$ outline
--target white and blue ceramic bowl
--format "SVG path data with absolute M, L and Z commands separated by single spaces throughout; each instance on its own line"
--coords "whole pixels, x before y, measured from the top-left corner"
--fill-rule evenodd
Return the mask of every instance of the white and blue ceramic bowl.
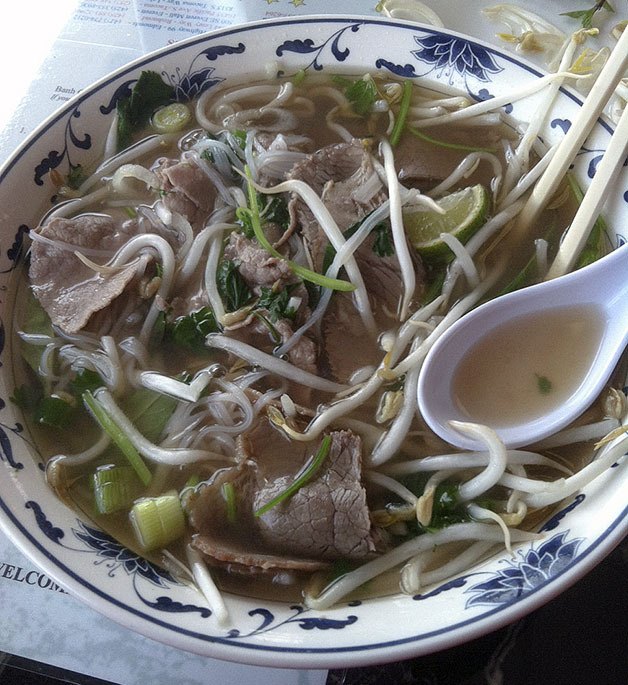
M 416 596 L 399 595 L 340 605 L 321 613 L 293 604 L 228 596 L 233 622 L 229 627 L 220 627 L 197 593 L 131 552 L 57 500 L 45 483 L 42 464 L 20 415 L 9 399 L 14 387 L 11 336 L 14 276 L 25 231 L 36 226 L 39 214 L 54 194 L 53 171 L 66 175 L 71 165 L 93 163 L 98 157 L 118 98 L 127 93 L 142 70 L 153 69 L 173 84 L 182 100 L 248 75 L 262 78 L 269 64 L 289 75 L 298 71 L 379 72 L 464 91 L 474 100 L 488 99 L 541 78 L 540 70 L 504 52 L 455 33 L 400 21 L 354 17 L 312 17 L 268 21 L 230 28 L 181 42 L 136 61 L 86 89 L 45 122 L 9 160 L 0 176 L 0 288 L 3 292 L 0 316 L 0 525 L 15 544 L 54 579 L 93 608 L 133 630 L 182 649 L 222 659 L 267 666 L 318 668 L 368 664 L 420 655 L 449 647 L 503 626 L 551 599 L 588 571 L 618 544 L 628 529 L 628 470 L 625 458 L 574 497 L 542 527 L 544 539 L 518 546 L 513 557 L 504 553 Z M 561 139 L 582 103 L 571 91 L 561 89 L 556 106 L 549 114 L 543 136 L 550 143 Z M 613 131 L 601 120 L 579 155 L 574 170 L 586 187 Z M 619 187 L 605 210 L 609 226 L 617 228 L 612 241 L 623 242 L 628 219 L 628 171 L 623 169 Z M 536 95 L 506 108 L 516 119 L 528 121 L 538 101 Z

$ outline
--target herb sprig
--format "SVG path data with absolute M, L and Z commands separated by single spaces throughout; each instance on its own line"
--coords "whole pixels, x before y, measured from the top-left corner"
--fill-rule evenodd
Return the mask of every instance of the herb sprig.
M 612 5 L 606 0 L 599 0 L 591 7 L 584 10 L 577 10 L 561 13 L 561 16 L 567 16 L 571 18 L 579 20 L 582 27 L 586 29 L 592 28 L 593 20 L 596 13 L 603 9 L 614 14 L 615 11 Z

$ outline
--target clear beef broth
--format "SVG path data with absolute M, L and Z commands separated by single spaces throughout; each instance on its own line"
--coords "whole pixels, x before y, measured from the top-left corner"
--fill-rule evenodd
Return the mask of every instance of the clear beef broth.
M 252 407 L 256 415 L 243 431 L 245 439 L 262 415 L 291 444 L 303 444 L 301 435 L 345 401 L 349 382 L 366 387 L 393 340 L 399 335 L 399 302 L 405 279 L 396 266 L 391 277 L 388 264 L 397 261 L 396 253 L 378 254 L 375 246 L 381 235 L 392 246 L 390 219 L 384 216 L 381 233 L 357 250 L 376 333 L 368 330 L 367 317 L 353 310 L 354 295 L 335 293 L 324 316 L 295 343 L 293 334 L 310 319 L 326 289 L 316 292 L 299 274 L 334 259 L 326 238 L 317 258 L 315 241 L 302 228 L 309 208 L 292 204 L 289 222 L 282 227 L 272 211 L 266 189 L 292 175 L 322 195 L 344 194 L 352 174 L 365 173 L 357 192 L 371 184 L 378 189 L 368 198 L 351 196 L 357 215 L 349 224 L 345 208 L 337 211 L 339 229 L 348 237 L 383 201 L 372 198 L 387 195 L 384 165 L 377 146 L 389 128 L 389 113 L 365 115 L 348 110 L 328 123 L 339 96 L 330 97 L 325 88 L 343 89 L 330 82 L 304 83 L 287 99 L 293 106 L 277 105 L 291 121 L 290 130 L 265 130 L 263 118 L 250 125 L 260 130 L 246 142 L 256 151 L 258 191 L 263 225 L 281 254 L 258 261 L 260 247 L 241 210 L 229 205 L 229 196 L 245 203 L 248 191 L 239 174 L 223 174 L 220 166 L 245 157 L 229 137 L 212 130 L 221 146 L 194 149 L 193 141 L 203 140 L 202 122 L 194 121 L 174 138 L 187 142 L 164 145 L 129 162 L 149 170 L 162 186 L 156 190 L 142 177 L 131 177 L 124 199 L 111 206 L 106 198 L 80 211 L 113 217 L 115 226 L 133 226 L 132 235 L 158 235 L 157 246 L 132 258 L 147 261 L 122 290 L 78 331 L 49 333 L 58 341 L 52 371 L 42 387 L 67 400 L 79 369 L 108 373 L 112 345 L 122 368 L 134 370 L 126 380 L 116 380 L 117 368 L 105 380 L 115 401 L 131 414 L 129 398 L 142 382 L 141 369 L 188 384 L 203 369 L 213 378 L 187 411 L 184 401 L 174 406 L 152 442 L 176 455 L 186 450 L 205 450 L 212 457 L 178 465 L 151 465 L 153 479 L 138 496 L 157 496 L 161 490 L 183 491 L 188 484 L 211 482 L 216 472 L 256 461 L 253 453 L 242 454 L 243 439 L 234 428 Z M 378 481 L 360 477 L 371 455 L 399 415 L 407 375 L 384 377 L 377 390 L 325 426 L 323 434 L 357 434 L 362 456 L 342 474 L 347 488 L 362 488 L 372 522 L 368 553 L 356 558 L 333 552 L 323 556 L 326 568 L 316 574 L 328 579 L 340 563 L 355 567 L 416 533 L 416 522 L 402 516 L 389 528 L 377 526 L 375 512 L 398 511 L 404 498 Z M 426 192 L 450 174 L 476 144 L 496 149 L 495 160 L 505 168 L 504 141 L 514 147 L 517 141 L 511 124 L 496 127 L 438 127 L 437 143 L 422 140 L 405 131 L 394 151 L 400 183 Z M 96 512 L 91 477 L 98 466 L 127 463 L 119 449 L 111 446 L 85 465 L 74 465 L 70 459 L 48 473 L 59 494 L 126 546 L 160 561 L 160 550 L 143 551 L 129 522 L 128 509 L 106 515 Z M 207 560 L 220 586 L 235 593 L 298 600 L 311 571 L 272 565 L 262 571 L 243 568 L 247 550 Z M 30 428 L 38 449 L 46 459 L 62 454 L 75 454 L 89 447 L 76 439 L 79 434 L 94 443 L 100 434 L 89 415 L 82 414 L 70 430 L 47 429 L 31 417 Z M 414 411 L 389 463 L 452 451 L 427 432 Z M 346 171 L 316 171 L 295 168 L 331 146 L 355 144 L 341 139 L 340 129 L 360 141 L 334 161 L 341 167 L 354 154 L 363 161 Z M 417 285 L 408 309 L 418 311 L 429 301 L 431 287 L 445 276 L 446 266 L 430 264 L 412 254 Z M 215 221 L 229 226 L 218 230 L 220 243 L 203 251 L 196 264 L 180 255 L 190 230 L 192 242 Z M 252 341 L 265 356 L 247 359 L 230 350 L 199 346 L 209 333 L 237 342 Z M 490 266 L 511 250 L 507 228 L 482 247 L 480 261 Z M 254 531 L 238 530 L 245 518 L 257 526 L 255 512 L 226 524 L 230 545 L 245 547 L 260 536 Z M 277 506 L 273 514 L 299 500 L 305 509 L 319 507 L 304 494 L 328 477 L 324 466 L 301 489 Z M 554 226 L 556 236 L 575 207 L 568 201 L 544 215 L 539 234 Z M 119 247 L 105 249 L 101 243 L 87 251 L 82 262 L 88 270 L 112 257 Z M 480 163 L 463 181 L 465 186 L 493 184 L 491 164 Z M 525 259 L 516 255 L 491 292 L 500 293 L 521 271 Z M 43 383 L 22 359 L 16 359 L 16 385 Z M 274 369 L 264 373 L 263 361 L 271 356 L 299 370 L 293 378 L 283 377 Z M 220 535 L 217 530 L 201 531 L 192 527 L 169 548 L 185 561 L 181 549 L 190 535 Z M 231 115 L 260 108 L 259 96 L 231 105 Z M 217 324 L 215 291 L 219 278 L 225 279 L 220 295 L 227 310 Z M 278 540 L 267 544 L 270 555 L 290 558 L 290 551 Z M 583 465 L 590 457 L 590 448 L 565 450 L 571 468 L 577 451 Z M 23 306 L 16 306 L 15 330 L 29 332 Z M 179 191 L 176 175 L 191 170 L 193 176 L 186 192 Z M 25 268 L 19 283 L 18 301 L 25 301 L 29 285 Z M 450 306 L 466 294 L 462 281 L 449 293 Z M 176 257 L 173 275 L 159 259 L 170 250 Z M 205 210 L 206 195 L 198 196 L 210 178 L 213 208 Z M 264 505 L 264 483 L 246 506 Z M 253 486 L 259 465 L 246 475 L 244 490 Z M 97 279 L 113 278 L 119 267 L 98 271 Z M 313 456 L 321 441 L 319 435 L 305 442 Z M 69 348 L 83 345 L 88 353 L 63 357 Z M 339 395 L 316 383 L 314 376 L 338 387 Z M 154 307 L 159 311 L 149 332 L 143 328 Z M 284 476 L 285 485 L 301 476 L 297 468 Z M 226 255 L 232 255 L 230 275 L 222 275 Z M 419 154 L 429 168 L 410 169 Z M 286 296 L 262 307 L 259 303 L 279 293 Z M 168 277 L 180 288 L 161 292 Z M 502 500 L 505 495 L 498 487 L 486 494 Z M 68 243 L 61 232 L 45 239 Z M 217 503 L 222 516 L 230 514 L 227 503 Z M 286 267 L 288 258 L 301 267 L 301 272 Z M 337 277 L 351 278 L 348 263 Z M 46 254 L 40 239 L 35 238 L 38 254 Z M 336 492 L 325 480 L 326 497 Z M 239 399 L 224 400 L 228 392 L 236 392 Z M 15 350 L 25 350 L 24 341 L 16 341 Z M 358 474 L 357 485 L 351 480 L 354 466 Z M 70 399 L 80 409 L 81 395 Z M 277 195 L 289 201 L 291 190 Z M 308 99 L 312 87 L 321 93 Z M 67 287 L 81 289 L 85 281 Z M 333 533 L 333 545 L 343 536 Z M 186 221 L 172 222 L 179 213 Z M 104 350 L 103 336 L 111 341 Z M 346 448 L 338 447 L 339 460 Z M 398 100 L 388 105 L 396 111 Z

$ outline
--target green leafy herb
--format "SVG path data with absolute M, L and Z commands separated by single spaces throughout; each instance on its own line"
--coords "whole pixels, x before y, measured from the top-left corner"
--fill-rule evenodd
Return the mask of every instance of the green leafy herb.
M 117 125 L 118 141 L 118 150 L 124 149 L 129 146 L 135 133 L 148 124 L 150 117 L 158 107 L 168 104 L 174 97 L 174 88 L 163 81 L 159 73 L 152 71 L 142 71 L 129 96 L 118 101 L 117 108 L 118 121 Z
M 264 199 L 263 209 L 261 209 L 261 215 L 266 223 L 272 223 L 276 224 L 285 231 L 290 226 L 290 217 L 287 203 L 283 196 L 277 195 L 272 196 L 262 196 Z
M 283 231 L 287 230 L 290 224 L 290 217 L 286 200 L 279 195 L 273 196 L 264 195 L 256 192 L 257 205 L 259 209 L 260 219 L 264 224 L 273 223 L 279 226 Z M 241 228 L 245 236 L 251 239 L 255 237 L 255 232 L 253 227 L 251 211 L 248 209 L 240 207 L 236 210 L 236 221 Z
M 578 10 L 561 13 L 561 16 L 567 16 L 571 18 L 579 20 L 580 23 L 583 28 L 588 29 L 592 28 L 593 19 L 596 13 L 601 10 L 604 9 L 613 14 L 615 11 L 611 4 L 605 0 L 599 0 L 590 8 L 583 10 Z
M 338 85 L 344 88 L 344 93 L 347 99 L 350 103 L 354 112 L 361 116 L 365 116 L 369 114 L 378 96 L 378 91 L 373 79 L 369 76 L 353 81 L 337 75 L 333 80 Z
M 432 517 L 428 529 L 429 531 L 439 530 L 454 524 L 469 521 L 471 518 L 467 511 L 465 504 L 460 501 L 457 484 L 450 484 L 444 483 L 437 486 L 435 494 L 432 512 Z
M 250 169 L 245 169 L 247 180 L 249 205 L 248 212 L 250 213 L 251 223 L 255 236 L 262 247 L 273 256 L 279 259 L 283 259 L 289 266 L 293 272 L 305 281 L 310 281 L 315 284 L 326 288 L 348 292 L 355 290 L 355 286 L 349 282 L 337 279 L 333 279 L 306 268 L 286 258 L 277 251 L 266 237 L 262 227 L 259 205 L 257 199 L 257 194 L 250 175 Z
M 246 145 L 247 134 L 245 130 L 235 130 L 231 132 L 234 140 L 240 149 L 244 150 Z
M 385 223 L 378 223 L 373 230 L 375 237 L 372 249 L 378 256 L 383 257 L 392 256 L 395 251 L 394 244 L 390 227 Z
M 394 147 L 397 145 L 405 128 L 406 121 L 410 107 L 412 95 L 412 82 L 409 80 L 405 80 L 403 84 L 403 91 L 399 109 L 390 137 L 390 144 Z
M 423 305 L 428 304 L 437 298 L 442 293 L 443 287 L 447 273 L 447 265 L 435 265 L 426 268 L 426 287 L 421 298 L 421 302 Z
M 539 264 L 536 256 L 534 253 L 524 266 L 504 288 L 500 291 L 500 295 L 515 291 L 527 286 L 538 282 L 540 277 L 538 268 Z M 544 235 L 544 239 L 551 246 L 556 243 L 558 228 L 557 223 L 553 217 L 547 230 Z
M 592 228 L 585 244 L 576 262 L 576 268 L 580 268 L 592 263 L 602 257 L 607 251 L 610 246 L 609 234 L 608 227 L 604 218 L 600 215 L 595 222 Z M 583 201 L 584 194 L 573 173 L 568 172 L 566 177 L 572 192 L 579 205 Z
M 79 414 L 80 399 L 83 391 L 87 389 L 94 390 L 104 384 L 97 373 L 87 369 L 82 369 L 69 384 L 67 392 L 57 394 L 45 395 L 41 383 L 25 384 L 15 388 L 11 401 L 31 416 L 35 423 L 58 429 L 67 429 L 71 427 Z
M 249 209 L 242 207 L 238 207 L 236 210 L 236 222 L 240 227 L 242 232 L 247 238 L 252 239 L 255 237 L 255 232 L 253 226 L 251 213 Z
M 381 257 L 390 256 L 394 253 L 394 244 L 390 227 L 388 223 L 384 222 L 379 222 L 372 230 L 375 237 L 372 248 L 373 252 Z M 330 243 L 326 247 L 323 258 L 322 271 L 326 272 L 331 265 L 336 254 L 335 248 Z M 343 233 L 343 237 L 347 240 L 355 234 L 362 224 L 362 220 L 354 224 Z
M 552 383 L 547 377 L 543 375 L 535 374 L 536 376 L 538 389 L 541 395 L 548 395 L 552 390 Z
M 35 413 L 44 396 L 40 382 L 35 385 L 24 384 L 15 388 L 13 393 L 10 397 L 11 402 L 12 402 L 26 413 L 33 414 Z
M 49 317 L 39 302 L 30 289 L 24 303 L 23 312 L 22 329 L 25 333 L 54 336 L 54 331 Z M 38 374 L 40 361 L 44 347 L 20 341 L 20 351 L 22 356 L 30 368 Z
M 331 447 L 331 436 L 325 435 L 322 440 L 319 449 L 311 459 L 306 464 L 294 481 L 282 492 L 255 511 L 254 516 L 258 517 L 263 515 L 276 506 L 289 498 L 313 478 L 327 457 Z
M 270 321 L 275 322 L 279 319 L 294 319 L 296 312 L 294 308 L 289 306 L 290 296 L 290 292 L 293 288 L 289 286 L 277 292 L 268 287 L 262 287 L 260 297 L 257 303 L 258 308 L 267 309 Z
M 219 330 L 213 311 L 208 307 L 204 307 L 186 316 L 179 317 L 172 322 L 166 324 L 164 337 L 165 341 L 170 342 L 178 346 L 192 350 L 197 352 L 202 351 L 207 351 L 205 344 L 205 340 L 208 335 Z
M 177 400 L 166 395 L 144 388 L 139 388 L 127 396 L 122 403 L 121 408 L 140 433 L 148 440 L 154 443 L 158 441 L 168 420 L 171 416 L 177 404 Z
M 105 385 L 104 384 L 102 377 L 95 371 L 88 369 L 80 369 L 70 383 L 70 386 L 73 394 L 78 398 L 82 396 L 83 392 L 88 390 L 92 392 Z
M 39 424 L 54 428 L 67 428 L 74 420 L 76 413 L 76 404 L 69 402 L 66 398 L 53 395 L 43 397 L 36 410 L 34 417 L 35 421 Z
M 244 279 L 240 273 L 234 261 L 223 259 L 219 264 L 216 275 L 217 286 L 227 312 L 231 312 L 236 311 L 246 305 L 252 300 L 253 296 Z
M 436 488 L 434 495 L 432 510 L 432 515 L 429 526 L 425 527 L 416 522 L 413 534 L 420 534 L 425 532 L 438 530 L 453 524 L 471 520 L 465 505 L 459 498 L 459 486 L 454 483 L 441 483 Z M 427 474 L 415 474 L 402 479 L 405 485 L 419 497 L 424 492 L 427 479 Z

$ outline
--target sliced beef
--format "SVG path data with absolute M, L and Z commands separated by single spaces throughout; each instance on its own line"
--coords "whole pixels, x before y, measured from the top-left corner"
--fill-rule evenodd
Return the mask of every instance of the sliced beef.
M 426 193 L 451 174 L 469 152 L 454 149 L 435 144 L 409 134 L 404 136 L 402 142 L 395 149 L 395 164 L 400 182 L 407 187 L 417 188 Z M 472 145 L 488 148 L 499 148 L 499 140 L 503 137 L 504 131 L 498 127 L 490 127 L 456 133 L 448 132 L 447 142 L 455 144 Z M 477 181 L 488 182 L 489 178 L 480 177 Z
M 240 272 L 250 289 L 259 295 L 262 287 L 271 287 L 278 281 L 287 284 L 294 283 L 299 280 L 291 269 L 286 260 L 275 257 L 268 253 L 256 240 L 247 238 L 242 234 L 235 231 L 230 234 L 229 239 L 224 251 L 224 257 L 235 262 Z
M 74 252 L 86 250 L 92 260 L 103 265 L 124 244 L 132 237 L 136 229 L 135 224 L 131 221 L 119 224 L 107 215 L 86 214 L 72 219 L 55 218 L 38 230 L 38 234 L 46 240 L 33 239 L 29 274 L 33 292 L 54 324 L 69 333 L 74 333 L 84 328 L 93 314 L 105 308 L 123 292 L 137 274 L 137 264 L 133 264 L 112 273 L 96 273 L 81 262 Z
M 203 221 L 212 211 L 216 195 L 216 190 L 210 179 L 198 165 L 191 161 L 182 161 L 167 159 L 161 161 L 155 171 L 162 184 L 164 195 L 163 200 L 167 208 L 180 214 L 193 224 Z
M 378 366 L 384 353 L 379 348 L 376 342 L 366 329 L 354 305 L 352 295 L 345 293 L 334 293 L 321 325 L 323 354 L 321 365 L 333 379 L 340 383 L 348 383 L 355 371 L 366 366 Z
M 217 472 L 212 481 L 190 496 L 186 504 L 191 523 L 198 532 L 193 544 L 217 564 L 229 563 L 259 571 L 278 569 L 310 571 L 325 566 L 328 561 L 340 558 L 358 559 L 366 557 L 375 551 L 365 492 L 361 484 L 361 439 L 349 431 L 331 431 L 331 449 L 325 461 L 315 476 L 288 499 L 256 518 L 253 513 L 285 490 L 316 451 L 321 443 L 302 443 L 291 441 L 271 425 L 267 418 L 261 417 L 251 431 L 241 438 L 241 451 L 245 460 L 236 467 Z M 226 502 L 221 493 L 226 481 L 233 487 L 236 501 L 236 521 L 229 522 Z
M 358 140 L 349 143 L 335 144 L 321 148 L 301 162 L 295 164 L 287 178 L 304 181 L 322 198 L 341 231 L 345 231 L 363 218 L 386 200 L 386 192 L 374 168 L 372 156 L 363 142 Z M 320 270 L 328 240 L 309 209 L 299 198 L 295 197 L 290 201 L 289 208 L 292 221 L 298 228 L 308 245 L 315 267 Z
M 361 484 L 361 439 L 349 431 L 335 431 L 331 434 L 331 447 L 324 467 L 318 476 L 302 487 L 287 501 L 274 507 L 259 518 L 260 537 L 273 548 L 325 559 L 346 558 L 363 558 L 375 550 L 365 492 Z M 281 435 L 266 424 L 262 423 L 245 438 L 249 444 L 249 452 L 258 465 L 258 489 L 255 496 L 255 508 L 261 507 L 285 490 L 319 445 L 287 443 Z M 269 468 L 265 466 L 273 460 L 277 461 Z
M 230 328 L 225 332 L 229 335 L 271 355 L 274 349 L 288 340 L 294 332 L 292 322 L 287 319 L 279 319 L 269 324 L 257 316 L 252 316 L 241 325 Z M 318 374 L 317 357 L 317 346 L 315 342 L 304 334 L 293 347 L 287 353 L 288 361 L 298 368 L 313 374 Z M 300 397 L 301 402 L 306 398 Z
M 253 469 L 248 463 L 238 466 L 218 471 L 212 480 L 199 491 L 190 495 L 185 504 L 192 526 L 199 532 L 193 536 L 193 545 L 212 560 L 212 564 L 243 575 L 271 572 L 282 570 L 311 572 L 325 568 L 330 564 L 321 560 L 301 558 L 297 555 L 286 555 L 273 553 L 259 544 L 251 530 L 255 522 L 253 515 L 254 488 L 255 482 Z M 235 520 L 231 520 L 223 490 L 227 484 L 234 489 L 236 501 Z

